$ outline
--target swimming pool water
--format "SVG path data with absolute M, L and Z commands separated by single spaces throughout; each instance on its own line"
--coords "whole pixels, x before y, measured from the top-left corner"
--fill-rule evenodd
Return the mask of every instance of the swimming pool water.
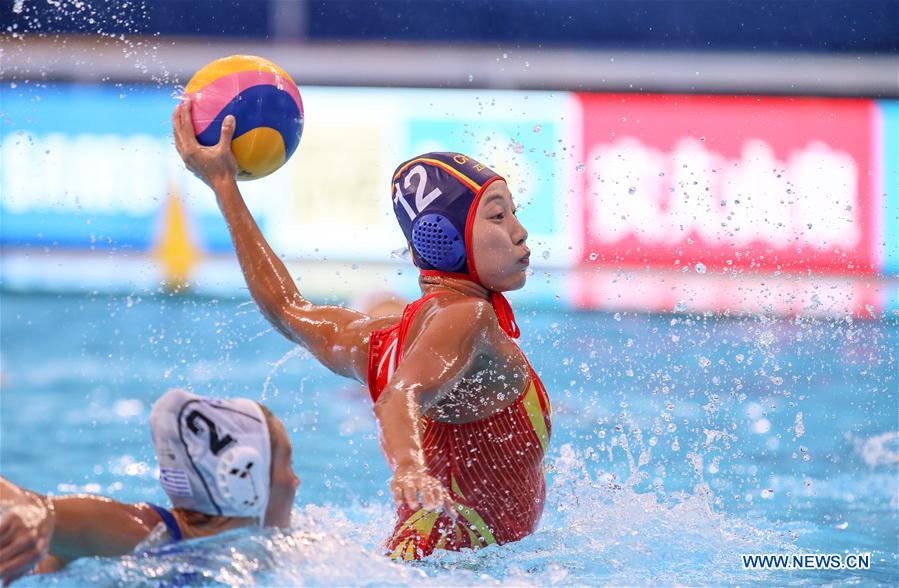
M 22 585 L 301 584 L 691 584 L 899 584 L 899 538 L 897 363 L 899 324 L 895 317 L 872 320 L 579 313 L 518 309 L 523 345 L 554 402 L 554 432 L 548 459 L 548 500 L 538 532 L 517 544 L 438 556 L 413 565 L 394 564 L 380 555 L 379 545 L 393 526 L 387 471 L 366 392 L 352 382 L 335 377 L 272 330 L 249 300 L 161 295 L 133 296 L 27 295 L 2 293 L 0 420 L 0 472 L 13 481 L 40 492 L 98 492 L 123 501 L 167 501 L 157 481 L 147 422 L 152 401 L 168 387 L 187 386 L 199 393 L 222 396 L 244 395 L 264 401 L 284 420 L 293 442 L 295 467 L 302 481 L 290 532 L 241 531 L 148 554 L 115 559 L 82 560 L 57 575 L 27 578 Z M 871 553 L 870 571 L 744 571 L 741 553 L 788 553 Z

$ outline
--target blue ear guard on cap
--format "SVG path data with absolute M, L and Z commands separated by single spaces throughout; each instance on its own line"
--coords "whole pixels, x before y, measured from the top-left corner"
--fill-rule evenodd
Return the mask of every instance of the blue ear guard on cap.
M 449 272 L 454 272 L 462 268 L 466 260 L 465 244 L 462 236 L 458 230 L 446 217 L 439 214 L 425 214 L 416 218 L 412 227 L 412 245 L 419 256 L 436 269 Z

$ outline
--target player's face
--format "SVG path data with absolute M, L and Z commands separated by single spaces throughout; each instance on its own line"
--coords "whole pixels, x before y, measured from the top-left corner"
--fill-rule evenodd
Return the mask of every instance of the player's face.
M 288 527 L 290 522 L 291 513 L 297 489 L 301 483 L 293 470 L 292 463 L 292 446 L 284 426 L 279 419 L 271 417 L 267 419 L 272 443 L 271 480 L 269 499 L 264 522 L 265 526 Z
M 478 276 L 482 284 L 488 289 L 501 292 L 519 289 L 524 286 L 529 262 L 530 251 L 526 244 L 528 233 L 517 218 L 515 206 L 510 192 L 505 181 L 499 180 L 489 185 L 479 201 L 472 232 L 472 251 Z

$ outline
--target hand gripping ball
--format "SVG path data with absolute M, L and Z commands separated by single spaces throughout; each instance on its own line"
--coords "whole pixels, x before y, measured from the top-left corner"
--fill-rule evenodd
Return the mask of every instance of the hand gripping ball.
M 304 123 L 303 105 L 298 88 L 289 75 L 275 64 L 261 57 L 242 55 L 233 55 L 209 63 L 196 73 L 185 88 L 185 96 L 192 100 L 191 114 L 195 132 L 200 145 L 211 146 L 218 143 L 224 118 L 229 114 L 236 117 L 236 127 L 231 146 L 239 167 L 238 180 L 253 180 L 269 175 L 283 165 L 296 150 L 302 134 Z

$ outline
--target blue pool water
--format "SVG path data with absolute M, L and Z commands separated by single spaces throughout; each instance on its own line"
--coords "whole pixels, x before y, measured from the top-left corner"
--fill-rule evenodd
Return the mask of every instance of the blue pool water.
M 185 386 L 208 395 L 243 395 L 264 400 L 285 422 L 293 440 L 295 467 L 302 480 L 291 532 L 242 531 L 145 555 L 78 562 L 59 574 L 25 579 L 22 585 L 321 584 L 691 584 L 792 585 L 899 584 L 897 349 L 899 326 L 895 317 L 873 320 L 611 314 L 519 310 L 523 346 L 546 384 L 554 404 L 554 434 L 550 448 L 548 501 L 539 530 L 518 544 L 439 556 L 411 566 L 392 563 L 380 555 L 379 545 L 392 526 L 392 510 L 386 490 L 389 473 L 380 452 L 368 397 L 358 386 L 331 374 L 274 332 L 248 300 L 156 295 L 127 297 L 2 294 L 2 386 L 0 390 L 0 463 L 3 475 L 38 492 L 98 492 L 123 501 L 167 502 L 154 476 L 155 462 L 146 421 L 154 398 L 168 387 Z M 739 560 L 742 553 L 849 553 L 871 552 L 870 571 L 743 571 Z

